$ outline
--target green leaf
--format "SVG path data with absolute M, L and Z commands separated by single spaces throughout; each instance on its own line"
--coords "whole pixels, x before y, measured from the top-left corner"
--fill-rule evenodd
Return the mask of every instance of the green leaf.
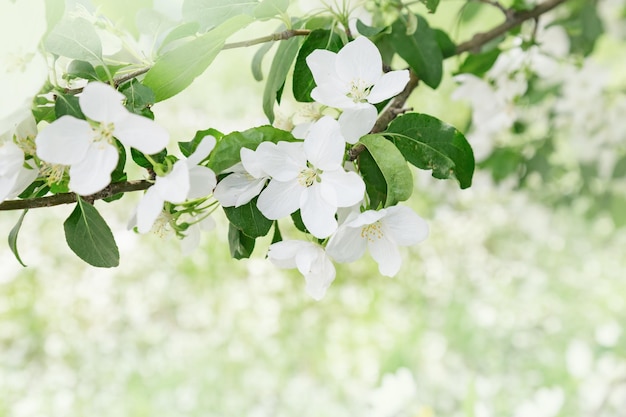
M 408 166 L 404 157 L 394 144 L 387 140 L 381 135 L 366 135 L 360 141 L 368 150 L 359 156 L 359 167 L 364 179 L 370 200 L 371 208 L 377 208 L 381 202 L 385 208 L 396 204 L 400 201 L 405 201 L 410 197 L 413 191 L 413 180 L 411 171 Z
M 291 216 L 293 223 L 297 230 L 298 230 L 304 233 L 309 233 L 308 230 L 304 224 L 303 221 L 301 217 L 301 212 L 299 209 L 297 210 L 291 214 Z
M 448 35 L 447 33 L 440 29 L 433 29 L 437 43 L 442 52 L 443 58 L 448 58 L 456 55 L 456 51 L 457 47 Z
M 282 236 L 277 219 L 275 222 L 274 220 L 274 231 L 271 243 L 273 244 L 279 242 L 283 240 L 282 237 Z
M 148 169 L 152 169 L 153 166 L 151 162 L 146 158 L 145 154 L 140 151 L 136 149 L 131 147 L 131 157 L 134 162 L 140 167 Z M 156 154 L 150 155 L 153 160 L 158 163 L 163 163 L 167 155 L 167 149 L 163 149 L 162 151 Z
M 373 27 L 369 26 L 364 23 L 359 19 L 357 19 L 356 26 L 358 32 L 362 35 L 368 37 L 372 37 L 378 34 L 384 30 L 385 30 L 385 27 Z
M 435 32 L 430 28 L 426 20 L 422 17 L 417 15 L 418 22 L 416 30 L 412 35 L 407 36 L 406 18 L 400 17 L 392 26 L 391 42 L 396 51 L 408 64 L 415 72 L 424 83 L 432 88 L 436 88 L 440 84 L 443 73 L 443 55 L 441 49 L 438 45 Z
M 100 39 L 92 24 L 82 18 L 76 18 L 71 20 L 67 19 L 61 20 L 48 35 L 44 40 L 44 46 L 47 51 L 53 54 L 79 60 L 91 62 L 102 62 L 102 48 Z
M 178 143 L 179 148 L 185 157 L 189 157 L 196 149 L 199 143 L 208 135 L 214 136 L 218 142 L 223 136 L 221 132 L 213 128 L 209 128 L 209 129 L 197 131 L 194 137 L 191 141 Z
M 66 78 L 80 78 L 92 81 L 95 80 L 99 80 L 98 75 L 93 65 L 86 61 L 77 60 L 73 60 L 69 65 L 66 71 Z
M 8 243 L 11 250 L 19 263 L 24 267 L 26 266 L 20 257 L 17 246 L 17 240 L 19 232 L 23 223 L 24 218 L 29 209 L 23 211 L 14 227 L 11 230 L 8 236 Z
M 121 86 L 120 90 L 126 98 L 125 107 L 130 111 L 137 114 L 142 114 L 143 110 L 150 107 L 155 103 L 156 99 L 155 95 L 151 88 L 144 85 L 137 80 L 134 79 Z
M 289 6 L 289 0 L 262 0 L 260 4 L 258 4 L 254 10 L 254 15 L 256 19 L 263 20 L 270 19 L 270 18 L 284 14 Z
M 219 25 L 236 16 L 241 15 L 251 15 L 259 4 L 257 0 L 185 0 L 182 7 L 183 19 L 186 21 L 194 21 L 199 23 L 202 31 L 207 30 Z
M 297 37 L 295 37 L 280 43 L 271 65 L 263 96 L 263 108 L 265 115 L 269 118 L 270 123 L 274 121 L 274 103 L 280 99 L 280 95 L 290 68 L 295 58 L 299 48 L 301 40 Z
M 319 29 L 310 33 L 300 48 L 297 56 L 293 74 L 293 81 L 292 85 L 294 98 L 298 101 L 303 102 L 313 102 L 310 93 L 316 85 L 311 72 L 306 62 L 308 55 L 317 49 L 322 49 L 337 52 L 342 48 L 343 43 L 339 35 L 330 30 L 323 29 Z
M 188 22 L 175 27 L 167 34 L 161 43 L 159 50 L 160 52 L 166 46 L 175 41 L 188 37 L 195 36 L 199 30 L 199 26 L 198 22 Z
M 470 73 L 480 77 L 486 73 L 494 64 L 500 54 L 500 49 L 496 48 L 486 52 L 468 55 L 457 71 L 457 73 Z
M 241 161 L 240 153 L 240 149 L 245 147 L 250 149 L 255 150 L 259 144 L 266 141 L 270 141 L 276 143 L 280 141 L 295 141 L 294 136 L 290 133 L 268 125 L 249 129 L 243 132 L 233 132 L 225 136 L 217 142 L 216 146 L 211 154 L 207 166 L 213 170 L 217 174 Z
M 65 115 L 69 115 L 75 117 L 79 119 L 86 119 L 80 107 L 78 97 L 69 94 L 57 93 L 54 107 L 55 115 L 57 119 Z
M 434 13 L 436 10 L 440 2 L 440 0 L 421 0 L 425 5 L 430 13 Z
M 251 22 L 252 18 L 248 16 L 235 16 L 213 30 L 175 48 L 170 50 L 158 58 L 154 65 L 146 74 L 143 84 L 151 88 L 154 92 L 157 101 L 162 101 L 177 94 L 189 86 L 196 77 L 203 73 L 219 53 L 228 37 Z
M 251 64 L 251 68 L 253 76 L 256 81 L 263 81 L 262 63 L 265 56 L 273 46 L 276 43 L 272 42 L 269 42 L 262 45 L 257 51 L 254 55 Z
M 46 0 L 45 5 L 46 10 L 45 11 L 47 28 L 46 33 L 46 36 L 62 18 L 65 11 L 65 0 Z
M 231 224 L 229 224 L 229 228 L 228 237 L 230 252 L 232 257 L 236 259 L 240 259 L 249 258 L 254 250 L 255 244 L 255 239 L 247 236 L 241 232 L 238 228 Z
M 69 217 L 64 223 L 64 227 L 67 243 L 74 253 L 90 265 L 98 267 L 115 267 L 119 265 L 119 251 L 110 228 L 94 207 L 78 197 L 76 207 Z
M 472 180 L 475 164 L 472 148 L 462 133 L 453 127 L 434 117 L 424 114 L 410 113 L 398 117 L 389 126 L 384 134 L 389 137 L 404 156 L 408 162 L 421 169 L 432 170 L 434 178 L 447 179 L 456 177 L 462 189 L 470 187 Z
M 248 203 L 239 207 L 222 207 L 230 223 L 242 231 L 247 237 L 254 238 L 264 236 L 268 233 L 272 225 L 273 221 L 266 218 L 259 210 L 256 204 L 257 198 L 255 198 Z

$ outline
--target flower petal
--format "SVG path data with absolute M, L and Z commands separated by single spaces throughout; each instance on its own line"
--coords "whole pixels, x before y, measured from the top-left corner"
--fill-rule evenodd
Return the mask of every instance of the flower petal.
M 69 171 L 70 178 L 69 189 L 74 192 L 81 195 L 91 195 L 105 188 L 111 182 L 111 175 L 117 164 L 119 156 L 117 147 L 107 143 L 97 142 L 91 144 L 84 157 L 80 162 L 72 165 Z
M 404 246 L 408 246 L 416 244 L 424 240 L 428 237 L 429 229 L 427 222 L 409 208 L 405 206 L 393 206 L 386 209 L 387 213 L 385 217 L 381 220 L 383 227 L 384 234 L 394 241 L 397 245 Z
M 300 205 L 302 221 L 310 233 L 316 237 L 322 239 L 331 235 L 337 228 L 337 223 L 335 216 L 337 207 L 327 202 L 321 194 L 321 187 L 318 185 L 313 185 L 305 190 L 302 194 Z
M 325 116 L 312 125 L 307 136 L 304 141 L 304 151 L 307 158 L 316 168 L 324 170 L 338 169 L 342 165 L 345 148 L 345 142 L 340 132 L 340 127 L 338 122 L 330 116 Z
M 367 247 L 366 241 L 361 235 L 361 228 L 355 228 L 347 226 L 345 224 L 340 226 L 335 233 L 330 239 L 326 247 L 326 253 L 337 262 L 345 263 L 354 261 L 363 256 Z
M 38 157 L 47 162 L 54 164 L 72 165 L 77 163 L 84 159 L 95 132 L 85 120 L 81 120 L 67 115 L 61 117 L 45 128 L 38 134 L 35 141 L 36 143 Z
M 337 57 L 336 53 L 326 50 L 320 49 L 316 49 L 306 57 L 306 62 L 311 72 L 317 86 L 318 85 L 325 83 L 330 79 L 337 76 L 335 72 L 335 65 Z
M 187 197 L 189 199 L 193 199 L 205 197 L 212 193 L 217 183 L 215 173 L 209 168 L 202 166 L 196 166 L 189 168 L 189 178 L 190 188 Z
M 155 186 L 151 186 L 146 192 L 137 207 L 136 218 L 136 225 L 139 233 L 146 233 L 150 231 L 154 223 L 159 216 L 163 209 L 163 205 L 164 201 L 159 194 L 158 190 L 155 189 Z
M 376 109 L 373 105 L 366 104 L 361 106 L 347 109 L 344 110 L 338 121 L 340 125 L 342 135 L 347 143 L 354 144 L 363 136 L 369 133 L 376 123 L 378 113 Z
M 26 163 L 31 167 L 31 169 L 21 166 L 19 170 L 16 178 L 12 188 L 9 193 L 5 198 L 15 198 L 20 194 L 34 181 L 35 181 L 39 173 L 39 171 L 31 160 Z M 0 202 L 2 199 L 0 197 Z
M 347 95 L 349 91 L 349 86 L 344 83 L 340 83 L 338 82 L 327 82 L 323 84 L 318 84 L 311 92 L 311 97 L 317 102 L 329 106 L 343 109 L 357 106 L 358 104 L 351 99 Z
M 12 176 L 16 174 L 22 166 L 24 162 L 24 153 L 16 144 L 11 141 L 3 143 L 0 143 L 0 176 Z
M 300 205 L 300 197 L 304 189 L 296 180 L 284 182 L 272 180 L 266 188 L 261 193 L 257 202 L 257 207 L 265 217 L 271 220 L 276 220 L 280 218 L 285 217 L 296 211 Z
M 163 150 L 169 141 L 169 132 L 152 120 L 135 114 L 127 113 L 127 115 L 115 123 L 114 135 L 125 145 L 130 146 L 148 155 L 155 154 Z
M 397 70 L 386 73 L 376 82 L 367 98 L 370 103 L 376 104 L 395 96 L 402 92 L 409 80 L 409 70 Z
M 380 274 L 391 277 L 396 275 L 400 269 L 402 261 L 397 245 L 385 236 L 368 241 L 368 247 L 371 255 L 378 264 Z
M 298 270 L 304 275 L 306 283 L 306 291 L 313 299 L 320 300 L 325 294 L 327 289 L 335 278 L 336 271 L 331 261 L 322 248 L 318 245 L 308 242 L 302 242 L 304 243 L 296 254 L 295 259 Z
M 115 123 L 123 118 L 130 112 L 123 106 L 122 102 L 125 98 L 125 96 L 107 84 L 100 82 L 91 82 L 84 87 L 83 92 L 79 98 L 79 102 L 82 112 L 90 119 L 103 123 Z
M 279 242 L 270 245 L 267 256 L 273 264 L 280 268 L 289 269 L 296 268 L 296 254 L 302 249 L 303 245 L 308 242 L 294 240 L 287 240 Z
M 196 149 L 188 158 L 187 163 L 191 165 L 197 165 L 205 159 L 211 152 L 216 145 L 216 141 L 215 137 L 211 135 L 207 135 L 201 140 Z
M 156 177 L 155 185 L 150 189 L 154 189 L 163 200 L 173 203 L 181 203 L 185 201 L 189 193 L 190 187 L 190 177 L 188 168 L 185 160 L 179 160 L 174 165 L 172 171 L 165 176 Z
M 320 176 L 322 180 L 320 185 L 325 193 L 327 188 L 334 190 L 336 207 L 348 207 L 356 204 L 363 200 L 365 191 L 365 185 L 363 180 L 359 175 L 354 172 L 347 172 L 341 169 L 330 171 L 324 171 Z
M 382 70 L 382 60 L 380 52 L 374 44 L 368 38 L 361 36 L 344 46 L 337 54 L 336 66 L 336 70 L 340 78 L 344 81 L 348 82 L 359 79 L 366 82 L 370 85 L 376 83 L 383 73 Z
M 280 181 L 288 181 L 296 178 L 300 171 L 306 167 L 306 156 L 305 156 L 302 143 L 296 143 L 280 142 L 277 144 L 270 142 L 263 142 L 256 148 L 253 159 L 250 153 L 246 160 L 242 160 L 243 165 L 247 168 L 252 159 L 253 167 L 258 172 L 264 172 L 268 175 Z
M 261 159 L 257 157 L 256 151 L 246 148 L 241 148 L 240 150 L 241 164 L 242 169 L 238 172 L 248 172 L 252 177 L 257 178 L 267 177 L 269 175 L 263 170 L 262 165 L 263 165 Z M 231 167 L 231 170 L 235 167 L 237 167 L 237 163 L 235 166 Z M 236 172 L 238 171 L 230 171 L 232 172 Z
M 249 202 L 261 192 L 266 181 L 265 178 L 258 179 L 252 178 L 247 173 L 233 173 L 224 178 L 218 183 L 213 192 L 214 197 L 218 200 L 223 207 L 238 207 Z

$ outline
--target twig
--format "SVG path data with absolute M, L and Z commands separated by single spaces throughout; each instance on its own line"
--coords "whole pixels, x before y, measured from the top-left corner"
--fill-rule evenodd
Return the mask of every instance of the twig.
M 500 3 L 499 1 L 495 0 L 476 0 L 479 2 L 490 5 L 500 10 L 504 15 L 507 20 L 509 20 L 513 18 L 515 11 L 512 9 L 507 8 Z
M 11 200 L 0 203 L 0 211 L 48 207 L 77 202 L 77 196 L 73 193 L 62 193 L 49 196 L 31 199 L 17 200 Z M 153 183 L 146 180 L 112 183 L 103 190 L 89 196 L 84 196 L 85 200 L 92 202 L 98 200 L 108 198 L 120 193 L 144 190 L 148 189 Z
M 267 42 L 287 40 L 288 39 L 299 36 L 308 36 L 311 32 L 311 30 L 298 30 L 290 29 L 292 30 L 287 30 L 270 35 L 254 39 L 238 42 L 226 44 L 223 46 L 222 50 L 232 49 L 236 48 L 247 47 Z
M 534 19 L 543 14 L 553 9 L 568 0 L 548 0 L 528 11 L 516 12 L 512 15 L 512 18 L 495 27 L 489 31 L 483 33 L 479 33 L 475 35 L 469 40 L 458 45 L 456 51 L 456 56 L 464 52 L 478 52 L 483 45 L 496 38 L 506 33 L 512 29 L 520 25 L 525 21 L 530 19 Z

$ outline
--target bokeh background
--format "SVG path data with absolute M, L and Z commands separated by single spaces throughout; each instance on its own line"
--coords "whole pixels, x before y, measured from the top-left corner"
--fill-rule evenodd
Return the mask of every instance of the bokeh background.
M 74 416 L 234 416 L 515 417 L 625 416 L 626 405 L 626 231 L 619 222 L 626 206 L 611 199 L 606 210 L 588 210 L 596 195 L 573 187 L 564 199 L 555 197 L 572 178 L 535 176 L 522 186 L 510 179 L 495 181 L 491 169 L 479 168 L 472 188 L 461 191 L 455 183 L 435 180 L 426 171 L 415 171 L 414 209 L 428 221 L 432 235 L 422 244 L 405 250 L 402 271 L 393 279 L 379 276 L 375 263 L 368 259 L 338 267 L 337 278 L 322 301 L 316 303 L 305 294 L 303 278 L 295 271 L 276 270 L 264 257 L 268 242 L 260 242 L 252 260 L 230 260 L 224 216 L 217 214 L 217 230 L 204 235 L 201 247 L 189 257 L 181 257 L 179 241 L 154 235 L 138 236 L 125 228 L 139 195 L 129 195 L 116 204 L 95 203 L 113 230 L 122 255 L 120 268 L 111 270 L 88 267 L 65 246 L 62 223 L 73 207 L 29 211 L 18 242 L 26 268 L 21 267 L 6 246 L 0 251 L 0 416 L 23 417 Z M 157 119 L 171 131 L 174 140 L 189 140 L 196 130 L 212 127 L 228 132 L 266 123 L 261 110 L 262 84 L 253 80 L 248 66 L 253 49 L 225 51 L 191 89 L 153 108 Z M 608 5 L 602 17 L 614 30 L 602 36 L 590 61 L 607 72 L 589 74 L 591 82 L 574 81 L 586 111 L 594 107 L 605 131 L 586 133 L 588 141 L 609 134 L 616 154 L 624 151 L 626 125 L 623 96 L 626 53 L 613 10 Z M 469 104 L 451 99 L 456 83 L 449 75 L 436 93 L 420 86 L 408 104 L 465 130 L 470 124 Z M 581 152 L 565 148 L 550 154 L 555 165 L 577 167 Z M 488 13 L 454 29 L 461 40 L 497 17 Z M 462 2 L 443 2 L 433 24 L 449 24 Z M 1 212 L 0 234 L 6 236 L 19 217 L 19 213 Z M 598 186 L 625 191 L 624 179 L 597 177 Z M 244 39 L 271 33 L 273 26 L 255 26 L 239 36 Z M 538 124 L 549 124 L 547 113 L 535 110 L 527 116 Z M 565 143 L 574 134 L 561 125 Z M 612 7 L 621 6 L 620 1 L 606 1 Z M 458 62 L 448 61 L 451 71 Z

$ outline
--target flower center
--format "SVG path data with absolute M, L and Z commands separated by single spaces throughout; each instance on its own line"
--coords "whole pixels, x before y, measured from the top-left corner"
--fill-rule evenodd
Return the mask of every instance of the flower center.
M 94 138 L 94 142 L 101 142 L 104 144 L 114 144 L 113 136 L 115 128 L 113 123 L 101 123 L 98 127 L 94 128 L 95 134 Z
M 63 180 L 64 174 L 66 170 L 66 166 L 58 164 L 52 164 L 42 161 L 40 171 L 41 176 L 46 178 L 46 184 L 50 185 L 61 182 Z
M 322 181 L 319 175 L 323 172 L 317 169 L 308 167 L 299 172 L 297 179 L 299 184 L 307 188 L 311 186 L 316 182 Z
M 360 103 L 367 102 L 367 97 L 369 96 L 372 86 L 365 81 L 359 78 L 360 79 L 352 79 L 350 86 L 348 94 L 347 92 L 347 97 L 353 100 L 354 103 Z
M 361 237 L 368 240 L 369 242 L 373 242 L 378 239 L 381 239 L 384 235 L 382 228 L 382 225 L 380 221 L 377 221 L 369 225 L 362 227 L 361 233 Z

